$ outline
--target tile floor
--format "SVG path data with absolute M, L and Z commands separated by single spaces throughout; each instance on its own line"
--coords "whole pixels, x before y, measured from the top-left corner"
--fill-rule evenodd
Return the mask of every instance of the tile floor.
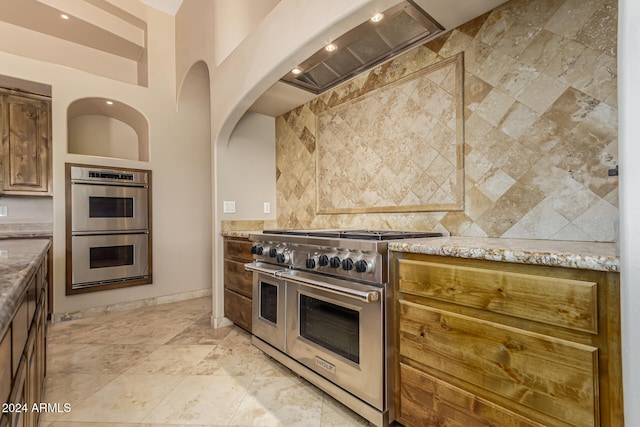
M 48 403 L 58 403 L 62 411 L 42 413 L 41 427 L 232 426 L 368 426 L 365 420 L 264 354 L 250 344 L 250 334 L 234 326 L 215 330 L 210 327 L 211 300 L 206 297 L 50 325 L 48 336 L 48 362 L 44 401 Z M 64 404 L 70 404 L 70 411 L 64 412 Z

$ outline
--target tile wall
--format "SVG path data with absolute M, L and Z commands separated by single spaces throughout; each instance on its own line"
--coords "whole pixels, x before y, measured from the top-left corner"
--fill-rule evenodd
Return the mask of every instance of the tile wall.
M 613 0 L 512 0 L 501 7 L 361 75 L 276 119 L 277 226 L 281 228 L 372 228 L 415 230 L 447 230 L 454 235 L 594 241 L 614 241 L 618 209 L 617 177 L 608 177 L 608 170 L 617 166 L 617 89 L 616 70 L 617 2 Z M 326 190 L 326 182 L 317 180 L 317 119 L 322 112 L 361 97 L 367 97 L 368 93 L 462 52 L 464 56 L 464 211 L 318 214 L 317 186 Z M 365 191 L 372 185 L 366 180 L 352 179 L 354 193 Z M 392 166 L 383 162 L 381 171 Z

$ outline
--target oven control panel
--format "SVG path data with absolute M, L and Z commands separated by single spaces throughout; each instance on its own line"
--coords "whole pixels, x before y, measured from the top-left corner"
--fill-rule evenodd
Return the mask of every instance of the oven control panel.
M 321 273 L 346 278 L 378 282 L 382 280 L 383 268 L 383 255 L 375 251 L 368 251 L 356 249 L 348 249 L 296 244 L 284 242 L 254 242 L 251 251 L 254 260 L 290 268 Z

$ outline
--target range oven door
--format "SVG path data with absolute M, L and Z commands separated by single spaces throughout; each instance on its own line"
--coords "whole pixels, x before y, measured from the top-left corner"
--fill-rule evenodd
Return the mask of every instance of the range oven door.
M 82 235 L 72 236 L 72 289 L 77 289 L 109 283 L 119 282 L 149 278 L 148 258 L 148 233 L 128 234 Z
M 381 411 L 385 409 L 385 387 L 384 288 L 329 278 L 320 279 L 304 272 L 291 271 L 284 274 L 287 285 L 287 325 L 286 340 L 287 354 L 299 362 Z
M 148 230 L 148 188 L 144 186 L 132 186 L 77 183 L 73 182 L 71 186 L 72 232 L 94 232 Z
M 280 351 L 285 352 L 285 299 L 286 297 L 284 281 L 275 276 L 282 273 L 284 269 L 257 262 L 244 265 L 246 269 L 253 271 L 252 304 L 252 334 L 261 339 Z

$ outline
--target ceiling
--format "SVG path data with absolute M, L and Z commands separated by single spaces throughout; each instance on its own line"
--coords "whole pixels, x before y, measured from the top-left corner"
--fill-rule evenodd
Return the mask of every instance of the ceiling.
M 414 4 L 422 9 L 438 23 L 445 31 L 453 29 L 489 11 L 506 2 L 508 0 L 413 0 Z M 254 103 L 249 110 L 255 112 L 275 117 L 279 116 L 313 99 L 319 95 L 290 85 L 279 80 L 259 98 Z M 420 43 L 425 43 L 429 38 L 421 39 Z M 433 32 L 433 38 L 441 33 Z M 292 69 L 300 64 L 291 64 Z M 407 46 L 405 50 L 411 47 Z
M 114 6 L 107 0 L 91 0 L 70 2 L 66 0 L 13 0 L 4 2 L 0 12 L 0 21 L 6 22 L 109 53 L 134 62 L 140 60 L 146 48 L 146 22 Z M 416 5 L 424 10 L 446 31 L 457 27 L 495 8 L 508 0 L 412 0 Z M 250 106 L 250 111 L 276 117 L 315 98 L 318 95 L 278 81 Z M 169 14 L 175 15 L 182 4 L 183 0 L 138 0 L 148 5 Z M 61 10 L 75 18 L 63 25 L 59 25 Z M 291 68 L 301 64 L 290 64 Z
M 176 14 L 182 4 L 183 0 L 140 0 L 141 2 L 146 4 L 156 9 L 163 11 L 172 15 Z

